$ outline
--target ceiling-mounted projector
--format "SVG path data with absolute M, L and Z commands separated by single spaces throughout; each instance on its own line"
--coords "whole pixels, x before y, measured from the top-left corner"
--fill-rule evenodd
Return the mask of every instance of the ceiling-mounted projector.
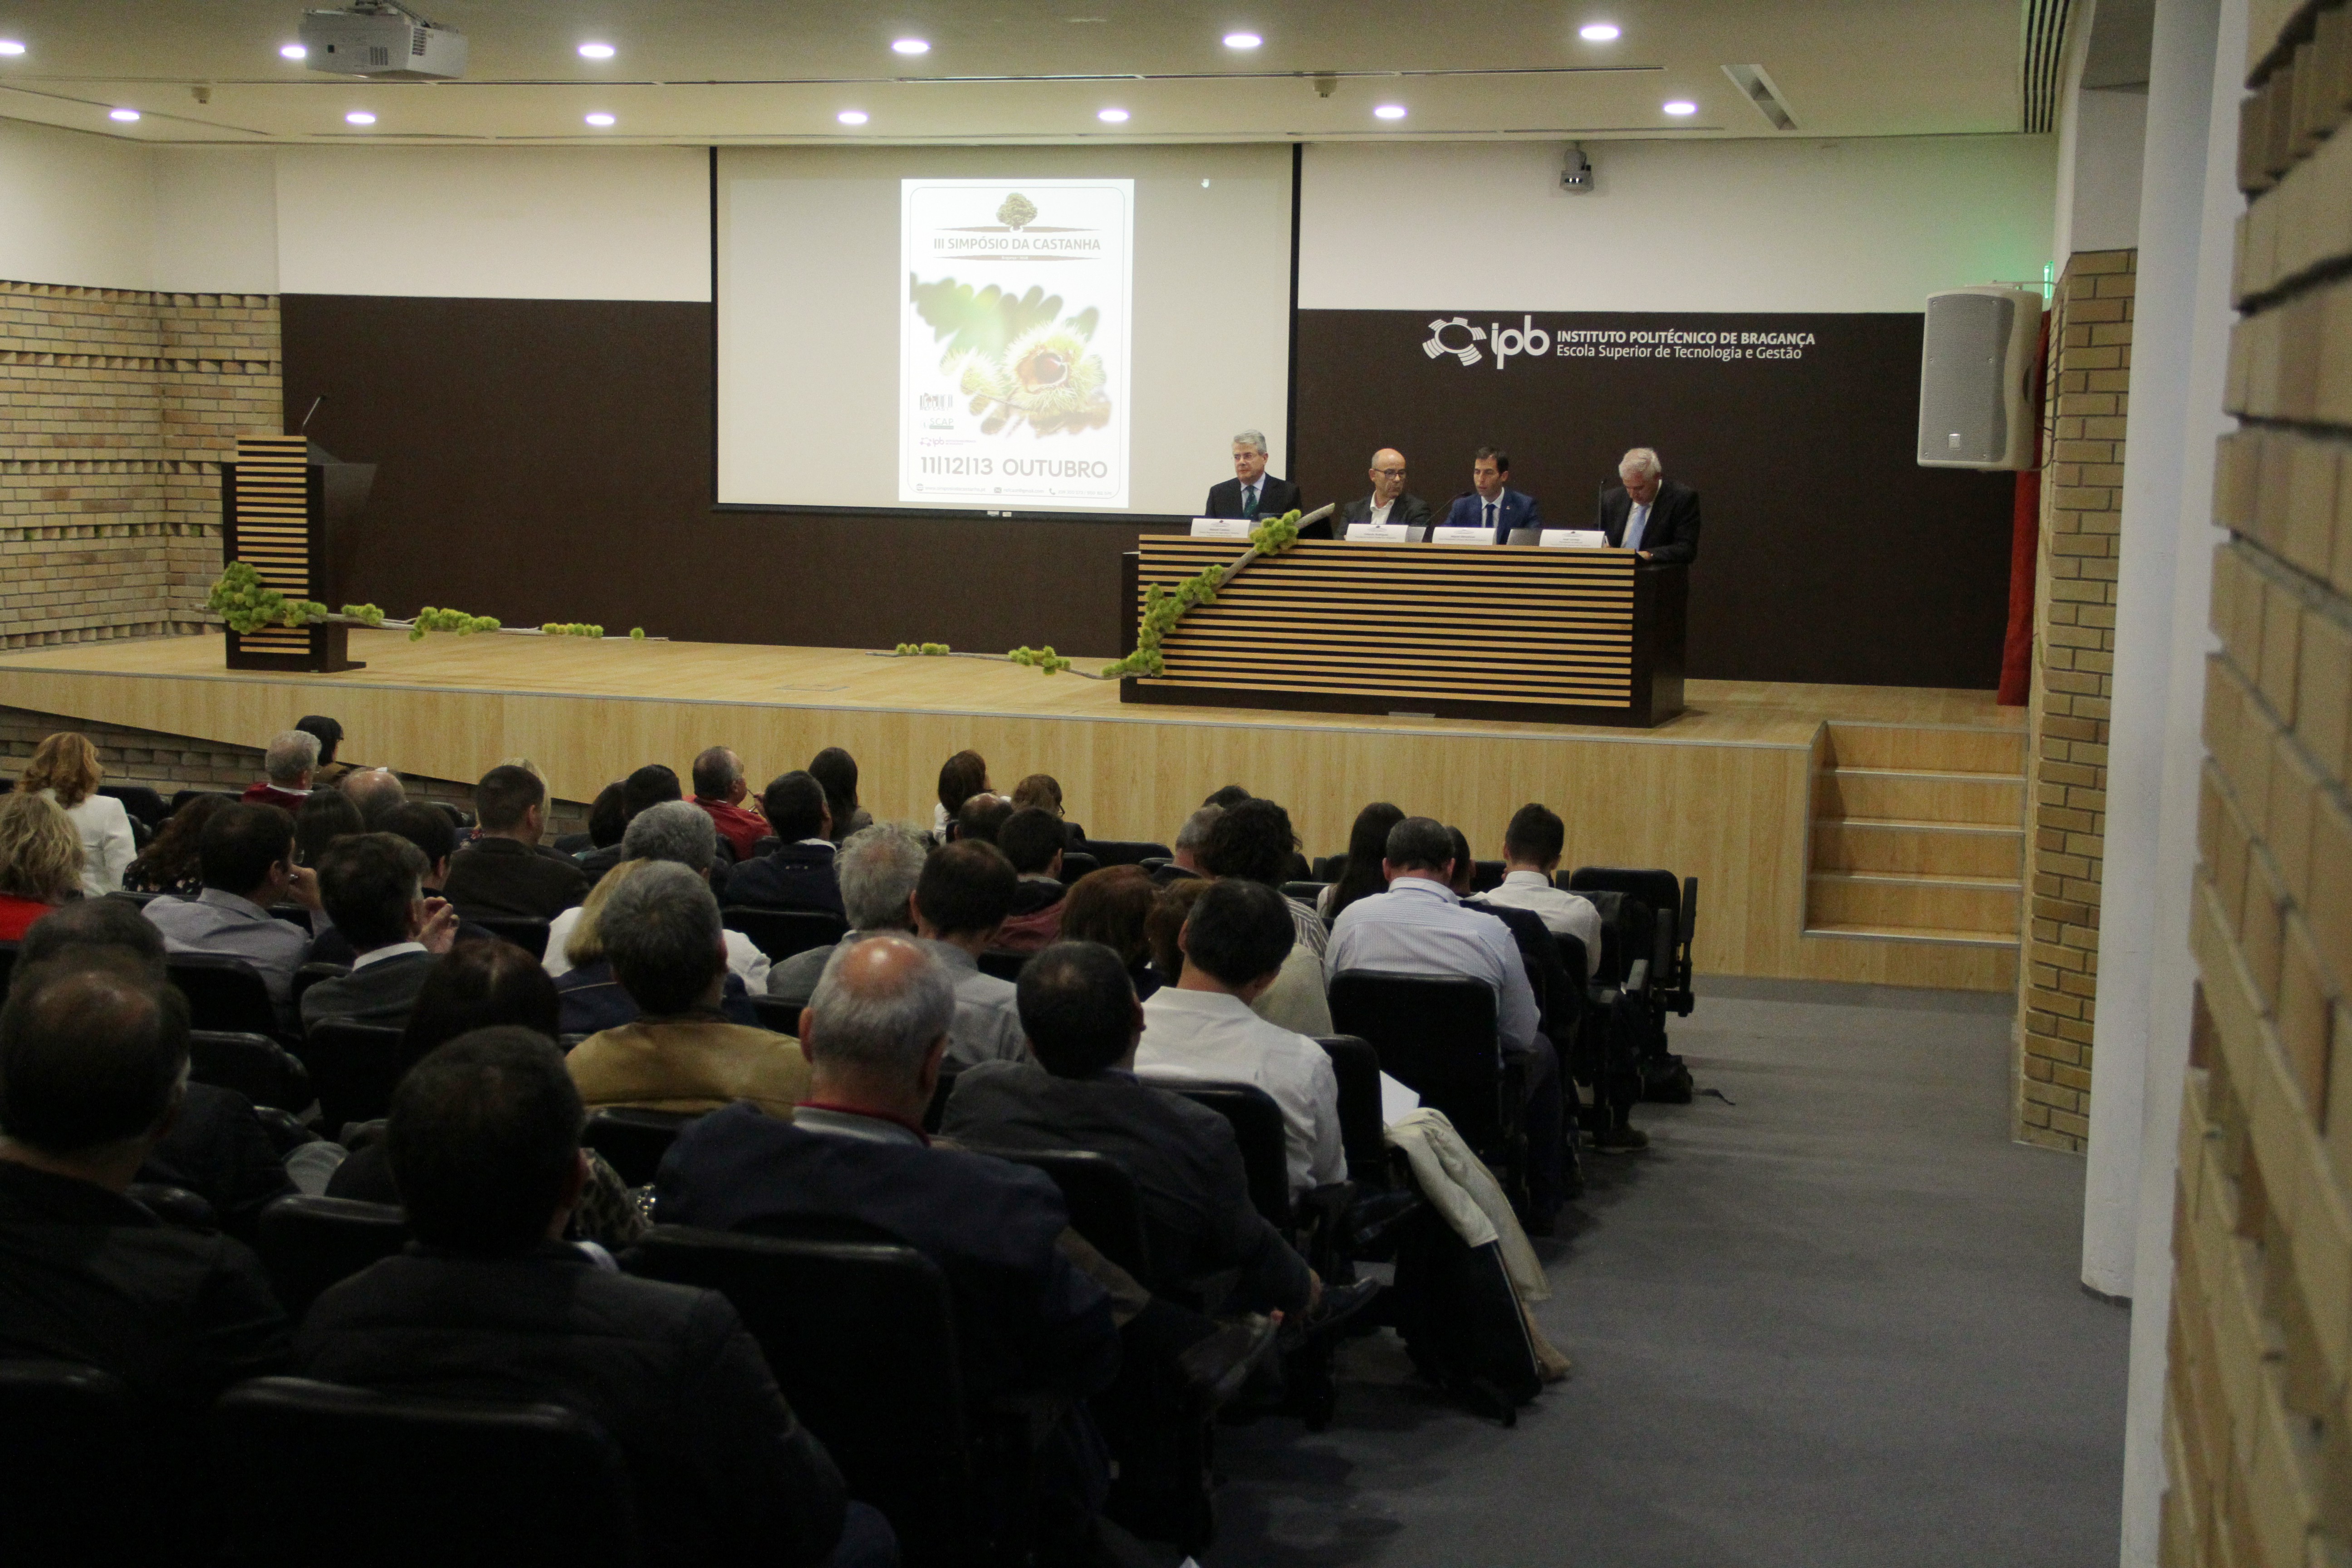
M 358 0 L 347 9 L 305 10 L 299 28 L 307 69 L 387 79 L 446 79 L 463 77 L 467 62 L 467 40 L 461 32 L 430 23 L 390 0 Z

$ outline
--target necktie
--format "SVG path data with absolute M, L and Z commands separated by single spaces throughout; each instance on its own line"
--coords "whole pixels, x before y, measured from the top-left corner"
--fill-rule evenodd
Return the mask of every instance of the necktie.
M 1490 532 L 1496 528 L 1496 501 L 1489 500 L 1485 503 L 1486 518 L 1486 527 Z
M 1243 499 L 1244 516 L 1247 518 L 1253 518 L 1256 515 L 1257 500 L 1257 487 L 1253 485 L 1244 487 Z

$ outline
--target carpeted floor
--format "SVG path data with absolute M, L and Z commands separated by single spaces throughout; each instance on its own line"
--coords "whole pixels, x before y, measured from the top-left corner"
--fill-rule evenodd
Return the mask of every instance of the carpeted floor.
M 1590 1163 L 1591 1186 L 1544 1250 L 1556 1294 L 1538 1317 L 1578 1369 L 1507 1430 L 1462 1413 L 1419 1386 L 1391 1335 L 1358 1342 L 1347 1354 L 1338 1420 L 1319 1436 L 1283 1420 L 1228 1430 L 1221 1440 L 1220 1536 L 1206 1568 L 1355 1564 L 1706 1568 L 1710 1565 L 2091 1565 L 2116 1560 L 2127 1312 L 2084 1295 L 2076 1282 L 2083 1163 L 2008 1142 L 2008 998 L 1858 987 L 1721 981 L 1674 1032 L 1700 1084 L 1729 1097 L 1636 1113 L 1654 1141 L 1645 1154 Z

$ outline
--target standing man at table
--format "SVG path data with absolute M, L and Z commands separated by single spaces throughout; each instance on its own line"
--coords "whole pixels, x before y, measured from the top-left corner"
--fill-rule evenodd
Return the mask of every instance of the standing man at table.
M 1511 463 L 1507 453 L 1491 446 L 1484 446 L 1474 454 L 1474 492 L 1455 499 L 1443 525 L 1450 527 L 1485 527 L 1496 545 L 1507 543 L 1513 530 L 1542 527 L 1536 498 L 1507 487 Z
M 1213 518 L 1238 518 L 1255 521 L 1264 517 L 1278 517 L 1301 505 L 1298 486 L 1265 473 L 1269 455 L 1263 433 L 1246 429 L 1234 437 L 1232 447 L 1235 479 L 1216 485 L 1209 491 L 1203 515 Z
M 1651 448 L 1638 447 L 1627 451 L 1619 467 L 1621 486 L 1605 491 L 1599 501 L 1598 524 L 1612 547 L 1633 550 L 1643 561 L 1658 564 L 1687 564 L 1695 561 L 1701 527 L 1700 500 L 1695 489 L 1664 478 L 1659 456 Z
M 1405 492 L 1407 464 L 1402 452 L 1385 448 L 1372 455 L 1370 471 L 1371 495 L 1348 503 L 1339 516 L 1342 538 L 1346 528 L 1360 523 L 1395 523 L 1408 528 L 1408 542 L 1424 541 L 1431 516 L 1429 506 L 1421 498 Z

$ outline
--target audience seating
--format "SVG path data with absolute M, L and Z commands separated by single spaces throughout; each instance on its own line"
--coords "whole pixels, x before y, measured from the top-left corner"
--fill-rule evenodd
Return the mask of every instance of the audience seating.
M 1575 892 L 1615 891 L 1642 900 L 1660 918 L 1661 936 L 1650 952 L 1649 989 L 1654 1001 L 1662 1009 L 1687 1017 L 1696 1004 L 1692 990 L 1691 947 L 1695 935 L 1698 887 L 1696 877 L 1677 881 L 1671 870 L 1581 867 L 1559 884 Z
M 291 988 L 298 1013 L 301 997 L 314 984 L 322 980 L 347 976 L 351 966 L 320 961 L 306 963 L 297 968 L 292 978 Z
M 499 916 L 475 916 L 468 922 L 485 928 L 497 937 L 522 948 L 535 958 L 544 959 L 551 924 L 545 921 L 529 917 Z
M 452 825 L 462 837 L 477 825 L 473 814 L 452 803 L 442 801 L 427 801 L 423 803 L 436 807 L 450 818 Z
M 95 793 L 121 801 L 131 817 L 151 829 L 160 826 L 170 811 L 161 795 L 152 786 L 135 784 L 101 784 Z
M 300 1052 L 320 1105 L 322 1125 L 331 1131 L 349 1122 L 371 1121 L 387 1115 L 393 1091 L 414 1060 L 404 1047 L 402 1029 L 341 1020 L 325 1020 L 310 1028 Z
M 1101 868 L 1103 863 L 1096 855 L 1084 851 L 1064 850 L 1060 879 L 1066 886 L 1074 883 L 1084 876 Z
M 1500 860 L 1474 860 L 1473 894 L 1481 894 L 1494 890 L 1501 886 L 1507 869 L 1507 862 Z
M 697 1117 L 695 1113 L 670 1112 L 634 1108 L 612 1107 L 593 1110 L 587 1118 L 582 1136 L 583 1144 L 602 1155 L 628 1186 L 643 1186 L 652 1183 L 660 1162 L 681 1130 Z
M 1333 977 L 1329 1003 L 1335 1027 L 1370 1042 L 1384 1071 L 1420 1095 L 1424 1105 L 1444 1112 L 1469 1147 L 1497 1170 L 1516 1205 L 1524 1201 L 1528 1158 L 1523 1110 L 1523 1069 L 1501 1060 L 1496 994 L 1477 979 L 1396 974 L 1351 969 Z
M 1098 868 L 1126 865 L 1139 865 L 1155 858 L 1165 860 L 1172 854 L 1166 845 L 1143 841 L 1111 841 L 1088 838 L 1084 852 L 1094 858 Z
M 753 991 L 749 997 L 752 1009 L 761 1026 L 775 1032 L 797 1037 L 799 1016 L 803 1007 L 785 999 Z
M 1268 1094 L 1254 1085 L 1200 1083 L 1162 1080 L 1159 1086 L 1220 1112 L 1232 1125 L 1242 1154 L 1253 1205 L 1276 1227 L 1288 1230 L 1294 1222 L 1289 1192 L 1285 1128 L 1280 1109 Z
M 159 1452 L 157 1426 L 114 1374 L 91 1366 L 34 1359 L 0 1360 L 0 1559 L 14 1564 L 131 1564 L 169 1561 L 167 1549 L 175 1542 L 189 1560 L 200 1558 L 180 1510 L 181 1472 Z
M 220 1230 L 219 1216 L 208 1199 L 186 1188 L 164 1183 L 134 1182 L 128 1185 L 124 1195 L 144 1207 L 165 1224 L 174 1228 L 205 1233 Z
M 747 936 L 774 963 L 806 951 L 836 943 L 849 930 L 846 921 L 837 915 L 824 910 L 776 910 L 731 905 L 722 910 L 724 925 Z
M 168 815 L 175 814 L 192 799 L 207 795 L 215 795 L 229 800 L 240 799 L 238 792 L 207 790 L 196 788 L 184 788 L 175 792 L 171 801 Z
M 972 1151 L 1040 1170 L 1052 1178 L 1063 1194 L 1072 1228 L 1112 1263 L 1141 1280 L 1151 1278 L 1140 1194 L 1130 1173 L 1113 1158 L 1096 1152 L 1019 1150 L 969 1144 Z
M 308 1073 L 300 1060 L 268 1036 L 247 1032 L 196 1030 L 190 1036 L 191 1078 L 194 1081 L 236 1090 L 258 1106 L 297 1112 L 308 1108 L 314 1098 Z
M 977 963 L 982 972 L 1009 982 L 1017 982 L 1021 972 L 1032 954 L 1027 952 L 1011 952 L 986 951 L 978 955 Z
M 192 1026 L 204 1030 L 256 1033 L 275 1037 L 281 1034 L 277 1010 L 259 972 L 238 958 L 179 952 L 167 958 L 166 972 L 171 983 L 179 988 L 189 1003 Z
M 406 1219 L 398 1206 L 323 1196 L 290 1194 L 269 1203 L 258 1216 L 254 1245 L 278 1299 L 296 1321 L 326 1289 L 402 1249 L 407 1239 Z
M 924 1115 L 923 1127 L 927 1133 L 936 1134 L 943 1121 L 945 1110 L 953 1092 L 958 1076 L 962 1069 L 959 1065 L 943 1060 L 932 1097 Z
M 643 1561 L 631 1479 L 618 1447 L 590 1418 L 556 1405 L 463 1401 L 390 1394 L 294 1378 L 271 1377 L 242 1384 L 221 1397 L 212 1425 L 233 1558 L 254 1568 L 312 1568 L 324 1560 L 343 1568 L 407 1568 L 425 1563 L 570 1565 L 573 1568 L 635 1568 Z
M 1286 897 L 1313 908 L 1328 884 L 1313 880 L 1297 880 L 1284 883 L 1282 890 Z
M 1331 1061 L 1337 1084 L 1339 1113 L 1350 1179 L 1361 1185 L 1385 1187 L 1391 1184 L 1388 1177 L 1389 1152 L 1385 1140 L 1379 1055 L 1369 1041 L 1355 1036 L 1319 1037 L 1318 1041 Z

